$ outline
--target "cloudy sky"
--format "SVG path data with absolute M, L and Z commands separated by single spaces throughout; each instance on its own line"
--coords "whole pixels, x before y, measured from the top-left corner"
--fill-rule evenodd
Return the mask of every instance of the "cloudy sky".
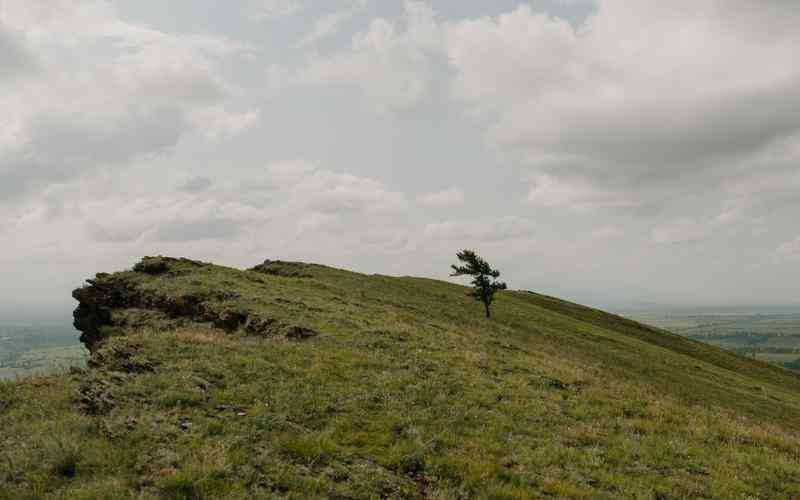
M 311 261 L 368 272 L 445 277 L 458 248 L 475 248 L 501 270 L 512 288 L 528 288 L 602 306 L 639 302 L 702 304 L 800 304 L 800 2 L 792 0 L 545 0 L 531 2 L 466 0 L 231 0 L 0 0 L 0 303 L 4 309 L 70 310 L 69 291 L 95 272 L 128 268 L 142 255 L 167 254 L 248 267 L 268 257 Z

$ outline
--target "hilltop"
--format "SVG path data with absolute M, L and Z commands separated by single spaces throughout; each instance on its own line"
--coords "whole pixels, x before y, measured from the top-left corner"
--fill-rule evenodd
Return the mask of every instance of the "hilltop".
M 493 498 L 800 498 L 800 379 L 791 372 L 616 316 L 547 296 L 521 291 L 500 292 L 490 320 L 462 286 L 430 279 L 365 275 L 318 265 L 270 261 L 245 271 L 182 259 L 147 257 L 126 272 L 99 274 L 76 292 L 75 323 L 92 354 L 89 369 L 0 384 L 0 498 L 165 498 L 169 499 L 232 498 Z

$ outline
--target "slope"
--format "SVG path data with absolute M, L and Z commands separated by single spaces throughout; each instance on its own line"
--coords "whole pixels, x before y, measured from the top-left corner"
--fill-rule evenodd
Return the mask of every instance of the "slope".
M 529 292 L 502 292 L 489 321 L 461 286 L 429 279 L 370 276 L 310 264 L 269 262 L 246 272 L 182 259 L 146 258 L 131 271 L 99 275 L 73 294 L 80 303 L 75 315 L 83 340 L 93 352 L 90 370 L 0 385 L 0 498 L 790 498 L 800 496 L 800 456 L 796 444 L 800 429 L 800 380 L 789 372 L 595 310 Z

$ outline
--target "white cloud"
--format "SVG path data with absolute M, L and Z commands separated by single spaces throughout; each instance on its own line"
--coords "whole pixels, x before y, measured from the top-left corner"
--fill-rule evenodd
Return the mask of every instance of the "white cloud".
M 305 251 L 336 247 L 337 255 L 361 250 L 366 242 L 374 252 L 396 251 L 408 242 L 408 229 L 404 222 L 408 204 L 404 194 L 391 190 L 376 180 L 319 168 L 307 162 L 295 161 L 279 163 L 229 179 L 222 175 L 217 178 L 196 178 L 188 184 L 154 187 L 134 182 L 112 181 L 100 175 L 61 185 L 51 198 L 32 199 L 0 209 L 0 231 L 18 235 L 21 243 L 5 245 L 6 257 L 20 258 L 30 252 L 44 256 L 57 249 L 62 258 L 85 256 L 112 251 L 135 255 L 157 251 L 183 254 L 188 250 L 215 254 L 223 243 L 252 262 L 263 256 L 245 248 L 269 248 L 288 253 L 286 245 Z M 28 249 L 23 242 L 35 243 L 36 250 Z M 129 175 L 135 180 L 140 173 L 132 170 Z
M 3 22 L 17 38 L 25 40 L 26 49 L 38 59 L 37 71 L 15 81 L 13 89 L 0 87 L 0 106 L 5 114 L 0 128 L 0 174 L 4 179 L 0 191 L 4 200 L 30 194 L 53 183 L 64 182 L 98 170 L 124 167 L 140 157 L 168 152 L 189 131 L 196 127 L 205 134 L 213 137 L 238 133 L 258 119 L 252 111 L 238 116 L 224 110 L 224 103 L 230 93 L 230 85 L 219 75 L 219 57 L 231 57 L 248 50 L 244 45 L 224 38 L 198 35 L 173 35 L 121 20 L 111 4 L 103 2 L 12 0 L 2 3 Z
M 261 210 L 221 193 L 169 193 L 150 195 L 143 191 L 126 196 L 118 192 L 112 199 L 80 199 L 73 209 L 73 216 L 78 220 L 84 220 L 90 236 L 99 243 L 132 243 L 143 246 L 150 242 L 169 242 L 219 240 L 234 241 L 244 225 L 254 223 L 266 217 Z M 127 203 L 119 203 L 123 198 Z
M 292 161 L 285 161 L 273 164 L 267 167 L 268 179 L 275 187 L 282 188 L 292 187 L 298 185 L 312 173 L 315 169 L 314 165 L 302 160 L 294 160 Z
M 349 48 L 331 54 L 313 58 L 297 77 L 298 81 L 308 84 L 353 86 L 359 89 L 375 110 L 386 111 L 408 108 L 416 104 L 427 94 L 432 83 L 433 59 L 441 49 L 441 34 L 432 9 L 424 3 L 406 0 L 404 4 L 404 13 L 403 25 L 381 18 L 374 19 L 366 32 L 355 34 Z
M 5 230 L 19 236 L 22 241 L 36 244 L 34 251 L 22 244 L 6 246 L 7 257 L 33 254 L 41 259 L 58 251 L 58 262 L 95 256 L 131 259 L 150 253 L 189 255 L 235 265 L 250 265 L 265 257 L 301 258 L 332 263 L 343 260 L 379 259 L 419 252 L 424 255 L 458 246 L 475 246 L 489 249 L 507 242 L 531 243 L 535 226 L 529 220 L 513 216 L 473 220 L 465 219 L 427 224 L 411 212 L 405 195 L 376 180 L 321 168 L 303 160 L 271 164 L 263 169 L 242 171 L 232 179 L 221 174 L 210 178 L 202 177 L 157 188 L 96 176 L 62 185 L 50 200 L 32 200 L 0 210 L 0 220 L 10 225 Z M 141 174 L 133 169 L 127 175 L 135 179 Z
M 448 208 L 457 207 L 463 205 L 465 200 L 465 196 L 463 191 L 460 187 L 454 186 L 442 191 L 431 193 L 422 194 L 417 197 L 417 203 L 425 207 L 434 208 Z
M 722 8 L 718 0 L 684 1 L 669 7 L 655 0 L 645 0 L 634 5 L 618 0 L 601 0 L 584 25 L 576 26 L 523 5 L 500 16 L 440 22 L 430 6 L 420 2 L 406 1 L 403 23 L 377 17 L 366 31 L 355 35 L 349 48 L 311 57 L 302 71 L 279 68 L 280 84 L 346 85 L 358 88 L 372 106 L 381 111 L 408 109 L 427 96 L 435 84 L 437 64 L 444 55 L 452 72 L 452 95 L 487 124 L 487 138 L 504 151 L 517 152 L 519 158 L 536 169 L 527 201 L 535 206 L 566 207 L 581 211 L 604 209 L 646 211 L 704 190 L 763 165 L 763 153 L 800 129 L 800 118 L 787 103 L 800 102 L 800 69 L 792 62 L 800 46 L 800 37 L 788 19 L 800 20 L 800 9 L 777 1 L 755 7 L 754 0 L 737 0 L 735 5 Z M 677 182 L 687 176 L 696 177 L 696 183 Z M 750 27 L 751 13 L 761 24 Z
M 604 191 L 613 184 L 640 197 L 649 186 L 709 170 L 733 172 L 733 159 L 758 152 L 784 137 L 800 130 L 800 115 L 792 111 L 800 101 L 800 67 L 794 62 L 800 47 L 800 31 L 790 28 L 800 22 L 800 10 L 794 2 L 738 0 L 733 4 L 712 0 L 674 2 L 602 0 L 584 25 L 575 27 L 564 20 L 533 12 L 527 5 L 497 17 L 447 23 L 446 50 L 455 75 L 452 88 L 455 96 L 489 122 L 489 138 L 494 144 L 517 151 L 522 157 L 554 176 L 567 178 L 579 174 Z M 556 198 L 574 196 L 561 192 Z M 547 195 L 536 195 L 550 203 Z
M 240 113 L 231 112 L 220 106 L 214 106 L 196 110 L 190 116 L 191 121 L 197 130 L 210 139 L 217 139 L 231 137 L 235 136 L 248 129 L 256 125 L 260 119 L 260 113 L 257 109 Z
M 494 18 L 484 18 L 453 23 L 447 26 L 446 43 L 447 53 L 451 64 L 457 71 L 453 89 L 456 96 L 466 101 L 490 108 L 502 108 L 548 89 L 555 90 L 568 78 L 571 68 L 565 63 L 564 56 L 569 57 L 575 43 L 576 35 L 568 22 L 541 14 L 534 14 L 529 6 L 522 6 L 513 12 Z
M 561 178 L 545 174 L 541 174 L 531 177 L 531 186 L 526 199 L 527 203 L 537 206 L 551 208 L 568 208 L 581 211 L 598 208 L 630 208 L 635 206 L 636 202 L 629 199 L 623 194 L 606 191 L 586 180 Z
M 456 248 L 475 247 L 522 286 L 593 291 L 599 296 L 653 293 L 658 298 L 765 301 L 796 295 L 796 217 L 800 188 L 799 68 L 796 62 L 800 3 L 781 0 L 598 1 L 594 7 L 531 3 L 502 14 L 502 5 L 485 3 L 489 17 L 469 18 L 474 9 L 459 1 L 433 12 L 436 2 L 364 3 L 360 0 L 324 3 L 304 0 L 245 0 L 242 12 L 224 8 L 210 35 L 194 2 L 128 4 L 101 0 L 0 0 L 0 271 L 11 285 L 0 293 L 0 303 L 48 295 L 69 301 L 69 290 L 93 272 L 127 266 L 143 254 L 165 253 L 246 267 L 266 257 L 319 261 L 364 271 L 444 276 Z M 571 17 L 566 20 L 537 12 L 544 4 Z M 274 162 L 285 157 L 308 157 L 316 161 Z M 262 68 L 269 68 L 269 92 L 264 92 Z M 460 187 L 430 187 L 457 178 Z M 362 113 L 359 101 L 383 114 Z M 362 22 L 362 15 L 375 11 L 380 17 Z M 481 193 L 466 204 L 463 192 Z M 388 179 L 402 183 L 410 198 Z
M 381 214 L 402 211 L 408 206 L 404 193 L 393 192 L 377 180 L 321 169 L 314 169 L 303 163 L 283 164 L 270 170 L 271 181 L 288 195 L 288 207 L 303 207 L 316 212 L 329 213 L 342 213 Z
M 300 48 L 314 45 L 322 40 L 338 33 L 342 28 L 344 24 L 366 7 L 368 0 L 353 0 L 351 4 L 345 7 L 320 17 L 315 20 L 311 31 L 298 42 L 295 47 Z

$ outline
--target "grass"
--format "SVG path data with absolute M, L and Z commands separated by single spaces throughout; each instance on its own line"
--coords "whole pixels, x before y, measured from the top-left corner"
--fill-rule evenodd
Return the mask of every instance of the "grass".
M 500 293 L 489 321 L 463 287 L 427 279 L 369 276 L 312 265 L 291 266 L 291 277 L 171 261 L 167 274 L 127 273 L 114 275 L 154 298 L 211 297 L 209 307 L 258 315 L 321 332 L 308 340 L 290 341 L 278 333 L 254 335 L 241 328 L 231 332 L 175 317 L 115 329 L 93 356 L 95 367 L 87 371 L 0 384 L 0 498 L 437 498 L 799 498 L 800 380 L 788 371 L 611 315 L 526 291 Z M 135 312 L 116 311 L 116 318 L 131 318 Z

